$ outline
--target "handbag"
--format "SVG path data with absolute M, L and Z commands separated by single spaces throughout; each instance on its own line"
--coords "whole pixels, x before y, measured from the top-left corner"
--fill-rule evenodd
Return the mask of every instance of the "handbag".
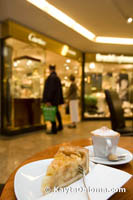
M 50 106 L 42 105 L 41 107 L 43 114 L 45 122 L 46 121 L 50 121 L 54 122 L 56 119 L 56 113 L 57 109 L 56 106 Z
M 65 111 L 66 114 L 70 114 L 69 105 L 70 104 L 66 104 Z

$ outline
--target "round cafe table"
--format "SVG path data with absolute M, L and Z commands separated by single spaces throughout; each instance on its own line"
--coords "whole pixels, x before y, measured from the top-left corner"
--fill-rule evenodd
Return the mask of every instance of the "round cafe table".
M 84 139 L 73 141 L 68 143 L 64 143 L 50 147 L 46 149 L 43 151 L 36 154 L 32 157 L 21 164 L 11 175 L 8 179 L 6 183 L 0 198 L 0 200 L 16 200 L 16 197 L 14 191 L 14 178 L 17 170 L 24 165 L 31 162 L 44 159 L 52 158 L 55 154 L 60 146 L 62 145 L 66 145 L 70 144 L 76 146 L 87 146 L 92 145 L 92 141 L 91 138 L 87 138 L 89 139 Z M 124 193 L 117 193 L 113 195 L 110 199 L 113 200 L 131 200 L 133 197 L 133 179 L 131 179 L 122 187 L 126 188 L 126 192 Z M 120 137 L 119 146 L 128 150 L 133 153 L 133 137 Z M 120 169 L 127 172 L 131 174 L 133 174 L 133 161 L 130 162 L 130 163 L 117 166 L 112 166 L 118 169 Z

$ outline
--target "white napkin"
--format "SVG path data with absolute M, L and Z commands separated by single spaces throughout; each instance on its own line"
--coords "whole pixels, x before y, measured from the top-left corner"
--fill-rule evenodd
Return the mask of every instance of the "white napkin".
M 88 188 L 89 194 L 91 200 L 106 200 L 110 198 L 113 194 L 117 192 L 116 190 L 120 189 L 132 176 L 132 175 L 126 172 L 110 167 L 98 164 L 97 164 L 91 172 L 85 177 L 86 181 L 86 184 Z M 63 189 L 59 192 L 56 191 L 51 193 L 38 199 L 39 200 L 80 200 L 82 199 L 87 200 L 86 192 L 82 190 L 85 189 L 83 185 L 83 181 L 81 178 L 80 180 Z

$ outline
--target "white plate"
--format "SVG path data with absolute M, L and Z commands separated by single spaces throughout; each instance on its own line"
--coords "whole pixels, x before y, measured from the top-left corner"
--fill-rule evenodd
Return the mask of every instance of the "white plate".
M 14 188 L 17 199 L 18 200 L 36 200 L 42 197 L 41 187 L 42 179 L 44 176 L 46 172 L 48 166 L 51 162 L 54 159 L 45 159 L 47 160 L 42 160 L 30 163 L 25 165 L 18 170 L 15 176 L 14 184 Z M 91 162 L 89 162 L 90 172 L 94 168 L 95 164 Z
M 133 158 L 133 154 L 127 150 L 123 148 L 119 147 L 117 147 L 116 153 L 117 155 L 126 154 L 126 155 L 125 159 L 117 161 L 110 161 L 106 159 L 98 157 L 95 157 L 94 155 L 93 146 L 88 146 L 85 148 L 89 149 L 90 161 L 94 162 L 95 163 L 109 165 L 119 165 L 129 163 Z

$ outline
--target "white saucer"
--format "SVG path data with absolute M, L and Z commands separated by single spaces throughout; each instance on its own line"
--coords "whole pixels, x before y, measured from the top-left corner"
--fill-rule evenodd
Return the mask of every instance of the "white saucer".
M 85 148 L 89 149 L 90 158 L 90 162 L 91 161 L 95 163 L 109 165 L 119 165 L 129 163 L 132 159 L 133 161 L 133 154 L 127 150 L 123 148 L 119 147 L 117 147 L 116 153 L 117 155 L 126 154 L 126 158 L 122 160 L 116 161 L 110 161 L 105 158 L 104 160 L 104 158 L 96 157 L 94 155 L 93 146 L 88 146 Z
M 30 163 L 25 165 L 18 169 L 18 170 L 15 176 L 14 186 L 15 194 L 18 200 L 36 200 L 41 198 L 42 197 L 41 186 L 42 180 L 46 172 L 48 166 L 51 162 L 54 159 L 48 159 L 44 160 L 41 160 L 33 162 Z M 90 173 L 93 170 L 96 165 L 92 162 L 89 162 Z

